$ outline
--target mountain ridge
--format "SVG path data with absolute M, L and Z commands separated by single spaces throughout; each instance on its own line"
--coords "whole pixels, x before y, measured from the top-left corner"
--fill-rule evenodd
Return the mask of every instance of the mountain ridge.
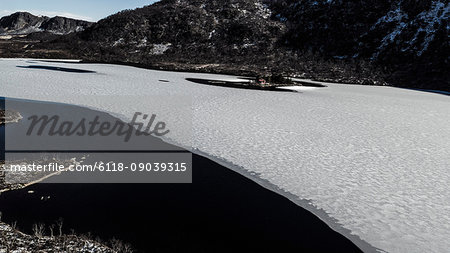
M 61 35 L 65 35 L 70 33 L 82 31 L 94 23 L 91 22 L 80 20 L 58 16 L 53 17 L 41 16 L 37 16 L 32 14 L 28 12 L 17 12 L 7 16 L 5 16 L 0 19 L 0 35 L 4 36 L 9 35 L 26 35 L 37 32 L 47 32 L 52 34 Z

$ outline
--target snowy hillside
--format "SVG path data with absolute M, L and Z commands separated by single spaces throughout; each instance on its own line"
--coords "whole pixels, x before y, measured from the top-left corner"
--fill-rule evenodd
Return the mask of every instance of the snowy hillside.
M 375 59 L 386 50 L 390 47 L 395 47 L 395 44 L 400 44 L 400 52 L 413 52 L 418 56 L 420 56 L 428 50 L 431 43 L 435 40 L 435 36 L 439 33 L 439 29 L 444 28 L 448 35 L 449 26 L 447 25 L 450 7 L 450 3 L 443 1 L 432 1 L 430 7 L 418 13 L 408 13 L 408 9 L 402 6 L 401 2 L 400 2 L 384 16 L 378 19 L 376 23 L 370 28 L 370 33 L 377 32 L 385 34 L 373 56 Z
M 287 25 L 289 29 L 286 35 L 286 43 L 297 48 L 315 51 L 334 59 L 361 60 L 368 60 L 392 70 L 390 79 L 400 86 L 413 86 L 423 88 L 432 86 L 436 89 L 446 90 L 450 89 L 449 76 L 446 70 L 448 65 L 450 46 L 448 37 L 449 31 L 448 19 L 450 6 L 449 1 L 437 0 L 411 1 L 407 0 L 383 1 L 360 1 L 304 0 L 300 1 L 280 0 L 266 0 L 273 11 L 274 17 Z

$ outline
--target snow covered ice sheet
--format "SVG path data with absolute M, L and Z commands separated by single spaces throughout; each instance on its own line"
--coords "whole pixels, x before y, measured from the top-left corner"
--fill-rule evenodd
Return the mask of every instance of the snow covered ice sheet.
M 216 75 L 155 71 L 115 65 L 30 62 L 24 59 L 2 59 L 0 63 L 0 96 L 68 103 L 96 108 L 119 115 L 128 121 L 136 111 L 160 110 L 163 115 L 172 115 L 176 120 L 176 111 L 168 107 L 152 109 L 146 97 L 163 95 L 192 97 L 193 121 L 193 140 L 181 135 L 173 135 L 174 141 L 185 146 L 190 146 L 213 157 L 221 158 L 264 180 L 288 193 L 310 201 L 317 209 L 322 209 L 342 226 L 372 245 L 388 252 L 447 252 L 450 248 L 450 162 L 450 97 L 442 95 L 397 88 L 342 85 L 327 84 L 328 88 L 305 89 L 300 93 L 261 91 L 208 86 L 184 81 L 187 77 L 231 80 L 235 77 Z M 41 65 L 90 70 L 97 73 L 82 74 L 38 69 L 18 68 L 18 66 Z

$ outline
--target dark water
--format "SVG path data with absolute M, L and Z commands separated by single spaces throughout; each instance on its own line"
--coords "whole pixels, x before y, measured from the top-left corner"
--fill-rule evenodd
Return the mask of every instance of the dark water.
M 266 189 L 244 177 L 203 157 L 193 155 L 193 184 L 37 184 L 26 189 L 9 192 L 0 195 L 0 209 L 6 222 L 17 222 L 19 228 L 30 234 L 32 225 L 39 222 L 51 224 L 61 217 L 64 219 L 64 230 L 68 233 L 72 229 L 81 234 L 89 232 L 105 240 L 116 238 L 131 244 L 140 252 L 361 252 L 349 240 L 334 231 L 318 218 L 285 198 Z M 73 106 L 72 110 L 85 110 Z M 29 194 L 28 190 L 33 190 L 34 194 Z M 50 195 L 50 199 L 40 200 Z

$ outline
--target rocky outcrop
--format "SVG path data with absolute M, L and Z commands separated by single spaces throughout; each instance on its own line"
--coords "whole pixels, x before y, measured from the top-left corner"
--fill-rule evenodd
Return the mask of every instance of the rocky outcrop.
M 22 117 L 19 112 L 14 111 L 10 110 L 1 110 L 0 108 L 0 125 L 17 122 L 22 119 Z

